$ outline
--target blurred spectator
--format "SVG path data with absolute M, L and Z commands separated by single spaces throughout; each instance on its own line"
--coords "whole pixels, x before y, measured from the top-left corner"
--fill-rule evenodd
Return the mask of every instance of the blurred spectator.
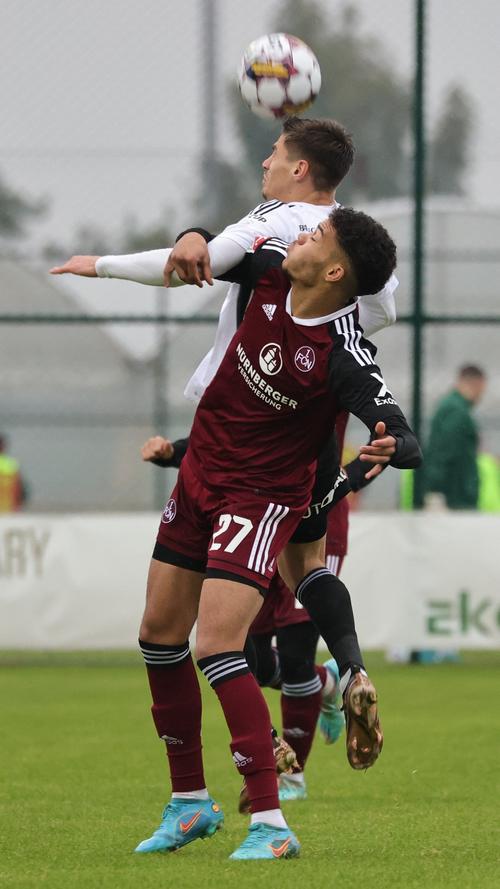
M 25 491 L 20 472 L 18 461 L 6 453 L 7 449 L 7 442 L 6 437 L 0 434 L 0 513 L 4 513 L 13 512 L 19 510 L 25 499 Z
M 478 427 L 472 413 L 472 408 L 481 400 L 486 384 L 486 376 L 483 370 L 474 365 L 465 365 L 459 370 L 455 386 L 451 392 L 441 399 L 431 421 L 430 434 L 425 453 L 424 472 L 426 495 L 426 506 L 442 505 L 452 509 L 477 509 L 479 494 L 479 478 L 477 462 L 479 437 Z
M 425 507 L 429 509 L 486 509 L 486 500 L 491 510 L 500 490 L 495 488 L 491 460 L 488 455 L 478 455 L 479 431 L 471 410 L 482 398 L 486 384 L 486 376 L 483 370 L 474 365 L 466 365 L 459 369 L 455 386 L 452 391 L 441 399 L 431 420 L 429 439 L 424 454 Z M 393 661 L 417 663 L 435 663 L 459 660 L 459 652 L 455 650 L 412 650 L 394 649 L 388 653 L 388 659 Z M 413 472 L 404 472 L 401 479 L 400 504 L 402 509 L 413 509 Z M 495 479 L 498 485 L 498 470 Z

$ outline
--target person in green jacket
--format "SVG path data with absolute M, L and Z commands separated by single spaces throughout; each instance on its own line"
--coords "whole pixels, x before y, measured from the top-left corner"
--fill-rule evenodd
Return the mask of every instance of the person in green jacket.
M 427 503 L 435 493 L 441 495 L 448 509 L 478 509 L 479 479 L 477 462 L 479 439 L 479 431 L 472 410 L 482 397 L 486 384 L 486 375 L 482 369 L 474 365 L 466 365 L 459 369 L 454 389 L 441 399 L 431 420 L 430 433 L 425 454 L 424 469 L 424 480 Z

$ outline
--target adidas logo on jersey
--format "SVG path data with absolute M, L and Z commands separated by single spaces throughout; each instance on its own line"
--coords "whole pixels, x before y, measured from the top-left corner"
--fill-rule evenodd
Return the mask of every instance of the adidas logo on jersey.
M 263 306 L 262 307 L 266 315 L 271 322 L 272 320 L 277 307 L 276 304 L 263 304 Z

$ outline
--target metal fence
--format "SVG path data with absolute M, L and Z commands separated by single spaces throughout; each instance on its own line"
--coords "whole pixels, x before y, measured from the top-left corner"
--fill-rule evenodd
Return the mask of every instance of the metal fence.
M 437 399 L 451 385 L 456 368 L 467 361 L 484 365 L 490 384 L 478 412 L 485 449 L 500 455 L 500 370 L 498 288 L 500 265 L 500 116 L 491 100 L 489 83 L 495 82 L 499 9 L 487 0 L 476 1 L 474 22 L 450 0 L 424 4 L 423 0 L 379 0 L 375 10 L 365 3 L 254 1 L 251 5 L 225 0 L 152 1 L 145 7 L 114 3 L 8 0 L 4 5 L 0 49 L 9 77 L 0 79 L 3 119 L 0 162 L 0 430 L 6 432 L 32 491 L 26 508 L 37 510 L 143 509 L 160 504 L 174 474 L 141 465 L 138 453 L 143 439 L 160 430 L 174 437 L 188 429 L 193 409 L 182 397 L 183 386 L 197 360 L 209 349 L 222 292 L 203 294 L 191 287 L 168 294 L 123 283 L 47 278 L 46 267 L 73 252 L 122 252 L 132 244 L 155 247 L 187 225 L 215 215 L 222 226 L 240 215 L 239 197 L 226 187 L 236 167 L 242 193 L 252 195 L 247 206 L 258 203 L 251 146 L 256 122 L 242 113 L 234 93 L 234 69 L 245 45 L 258 34 L 300 22 L 300 6 L 307 10 L 307 27 L 326 26 L 345 52 L 334 77 L 328 58 L 319 56 L 325 76 L 317 114 L 337 116 L 354 130 L 359 162 L 346 197 L 387 223 L 399 246 L 398 325 L 378 337 L 380 361 L 403 406 L 425 436 L 427 420 Z M 365 495 L 366 506 L 390 507 L 398 503 L 397 473 L 388 474 Z M 363 103 L 348 54 L 349 47 L 372 73 L 369 104 Z M 393 112 L 401 122 L 394 132 L 384 93 L 388 81 L 411 99 Z M 387 175 L 375 190 L 370 184 L 372 155 L 380 155 Z M 393 157 L 388 145 L 399 137 L 401 166 L 391 179 Z M 446 104 L 456 85 L 467 95 L 468 104 Z M 364 431 L 352 423 L 348 437 L 354 446 L 363 440 Z M 207 208 L 215 175 L 223 198 Z M 5 234 L 11 213 L 24 232 Z M 447 162 L 447 146 L 463 144 L 463 156 L 452 151 Z M 29 208 L 46 201 L 46 211 L 30 215 Z M 377 143 L 381 116 L 388 140 Z M 441 167 L 434 154 L 441 137 Z

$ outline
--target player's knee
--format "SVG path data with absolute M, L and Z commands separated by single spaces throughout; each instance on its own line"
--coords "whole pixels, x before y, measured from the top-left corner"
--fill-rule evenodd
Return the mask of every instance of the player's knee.
M 188 638 L 191 630 L 191 626 L 190 621 L 184 620 L 180 615 L 169 617 L 154 610 L 150 610 L 146 609 L 142 619 L 139 631 L 139 637 L 146 642 L 164 644 L 180 644 Z

